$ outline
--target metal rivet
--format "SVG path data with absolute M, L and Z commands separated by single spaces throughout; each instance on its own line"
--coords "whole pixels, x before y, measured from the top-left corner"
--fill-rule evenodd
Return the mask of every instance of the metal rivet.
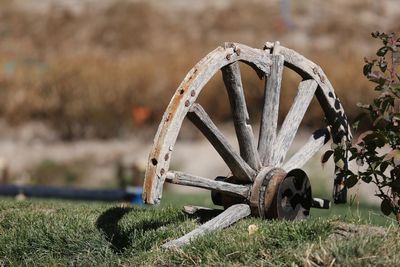
M 169 157 L 169 154 L 166 154 L 164 158 L 165 161 L 168 161 Z
M 266 42 L 264 46 L 264 49 L 272 49 L 274 47 L 274 43 L 270 42 Z
M 185 107 L 188 107 L 190 105 L 190 101 L 188 100 L 186 100 L 185 103 Z
M 163 168 L 160 170 L 160 174 L 163 175 L 165 173 L 165 169 Z
M 196 94 L 195 90 L 192 90 L 191 92 L 191 96 L 194 97 Z
M 238 56 L 240 56 L 241 52 L 240 48 L 237 48 L 235 51 Z
M 230 60 L 231 58 L 231 54 L 227 54 L 226 57 L 227 60 Z

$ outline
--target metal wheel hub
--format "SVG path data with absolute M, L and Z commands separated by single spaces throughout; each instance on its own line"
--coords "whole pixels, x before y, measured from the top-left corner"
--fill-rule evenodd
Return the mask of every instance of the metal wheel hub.
M 283 169 L 277 168 L 263 168 L 256 177 L 251 190 L 251 194 L 249 198 L 249 204 L 251 208 L 252 215 L 255 216 L 267 219 L 286 219 L 288 220 L 303 219 L 308 216 L 312 201 L 311 188 L 308 178 L 304 171 L 297 169 L 291 171 L 287 174 Z
M 308 178 L 305 172 L 300 169 L 294 169 L 288 173 L 279 186 L 278 192 L 276 196 L 277 198 L 277 217 L 281 219 L 293 220 L 304 219 L 308 217 L 313 200 L 311 186 Z
M 214 204 L 223 206 L 226 209 L 235 204 L 246 203 L 250 206 L 252 215 L 266 219 L 281 219 L 294 220 L 307 218 L 312 204 L 312 194 L 310 182 L 305 172 L 300 169 L 295 169 L 287 173 L 282 168 L 265 167 L 260 170 L 256 176 L 249 192 L 249 196 L 245 198 L 213 190 L 211 194 Z M 223 181 L 232 183 L 233 177 L 217 177 L 215 181 Z

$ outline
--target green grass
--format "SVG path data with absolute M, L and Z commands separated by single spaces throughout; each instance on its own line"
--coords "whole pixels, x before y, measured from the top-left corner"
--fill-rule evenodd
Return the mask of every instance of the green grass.
M 316 217 L 339 217 L 344 220 L 359 224 L 368 224 L 380 226 L 388 226 L 396 222 L 394 216 L 388 217 L 382 214 L 379 207 L 366 205 L 359 205 L 337 204 L 339 205 L 332 204 L 331 208 L 327 210 L 311 209 L 311 216 Z
M 381 226 L 387 226 L 393 223 L 395 219 L 394 216 L 388 217 L 382 214 L 379 207 L 377 206 L 353 203 L 347 204 L 331 204 L 331 208 L 326 210 L 318 209 L 311 209 L 311 217 L 324 217 L 333 218 L 338 217 L 356 223 L 369 224 Z M 203 193 L 189 194 L 178 194 L 166 191 L 164 195 L 160 206 L 172 206 L 180 209 L 184 205 L 194 205 L 220 208 L 220 207 L 213 205 L 209 192 L 207 191 Z
M 265 221 L 254 218 L 245 219 L 229 228 L 198 239 L 190 245 L 178 250 L 172 251 L 163 250 L 160 246 L 167 241 L 178 237 L 196 227 L 197 223 L 182 213 L 178 204 L 191 202 L 187 198 L 200 205 L 207 204 L 208 195 L 197 195 L 185 196 L 166 193 L 163 206 L 158 208 L 137 207 L 117 204 L 70 202 L 55 200 L 35 200 L 17 201 L 7 198 L 0 199 L 0 266 L 67 266 L 71 265 L 88 266 L 178 266 L 183 265 L 254 266 L 310 265 L 314 264 L 327 265 L 331 264 L 351 266 L 380 265 L 394 266 L 399 264 L 400 236 L 397 226 L 389 226 L 387 237 L 376 237 L 362 236 L 342 241 L 334 240 L 329 237 L 336 221 L 343 220 L 357 223 L 368 222 L 369 218 L 363 215 L 350 217 L 346 215 L 346 208 L 334 209 L 332 213 L 321 217 L 314 213 L 309 220 L 299 222 Z M 248 226 L 252 224 L 258 225 L 258 229 L 253 235 L 249 235 Z M 174 206 L 165 206 L 170 199 Z M 345 212 L 341 217 L 337 214 Z

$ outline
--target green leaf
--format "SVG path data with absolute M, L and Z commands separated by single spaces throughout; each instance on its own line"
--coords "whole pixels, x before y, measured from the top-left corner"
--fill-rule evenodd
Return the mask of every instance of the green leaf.
M 388 184 L 391 188 L 392 192 L 399 194 L 400 194 L 400 180 L 395 180 L 393 181 Z
M 396 180 L 400 180 L 400 165 L 396 165 L 390 172 L 391 173 L 391 177 L 392 179 L 398 181 Z
M 389 199 L 385 198 L 381 203 L 381 207 L 380 207 L 383 214 L 387 216 L 389 216 L 390 215 L 392 211 L 392 207 L 390 202 Z
M 394 97 L 393 97 L 389 95 L 390 96 L 386 96 L 383 100 L 382 99 L 381 106 L 383 110 L 387 110 L 388 108 L 389 107 L 394 105 Z
M 387 63 L 384 61 L 382 61 L 379 65 L 380 70 L 383 72 L 385 72 L 387 68 Z
M 332 150 L 328 150 L 322 155 L 321 159 L 321 163 L 324 164 L 326 163 L 333 154 L 335 152 Z
M 352 188 L 353 186 L 357 184 L 358 180 L 357 176 L 356 175 L 352 175 L 350 176 L 346 179 L 345 180 L 344 182 L 346 187 L 348 188 Z
M 378 38 L 380 34 L 380 32 L 378 31 L 374 31 L 376 32 L 372 32 L 371 34 L 373 38 Z
M 348 160 L 351 161 L 357 158 L 358 157 L 359 157 L 357 148 L 353 147 L 349 149 L 349 151 L 351 155 Z
M 381 33 L 380 36 L 380 38 L 385 46 L 388 44 L 388 40 L 389 38 L 387 34 Z
M 361 179 L 364 181 L 364 182 L 368 184 L 369 183 L 372 181 L 372 176 L 368 175 L 364 176 L 363 175 Z
M 385 144 L 386 139 L 385 138 L 380 132 L 374 131 L 376 132 L 371 132 L 363 137 L 362 139 L 366 144 L 375 146 L 376 147 L 383 147 Z
M 387 161 L 383 161 L 380 165 L 380 170 L 381 172 L 385 172 L 385 171 L 389 165 L 389 162 Z
M 372 63 L 368 63 L 364 65 L 363 69 L 363 73 L 365 76 L 369 74 L 371 72 L 373 65 Z
M 378 55 L 376 56 L 381 56 L 381 57 L 385 56 L 386 52 L 387 54 L 388 48 L 389 47 L 385 46 L 383 47 L 382 47 L 378 50 L 376 54 Z

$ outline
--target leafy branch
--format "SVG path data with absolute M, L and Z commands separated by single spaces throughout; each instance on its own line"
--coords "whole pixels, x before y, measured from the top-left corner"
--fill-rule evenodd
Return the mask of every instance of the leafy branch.
M 363 74 L 367 79 L 375 84 L 375 90 L 379 95 L 369 104 L 359 104 L 358 106 L 362 109 L 362 113 L 358 116 L 352 127 L 357 128 L 360 122 L 367 117 L 372 121 L 371 129 L 360 134 L 360 135 L 355 143 L 346 142 L 337 146 L 332 150 L 325 153 L 323 161 L 333 155 L 336 166 L 339 170 L 338 175 L 341 177 L 345 177 L 344 182 L 346 187 L 351 188 L 359 182 L 374 183 L 377 189 L 375 195 L 382 199 L 381 210 L 386 215 L 395 214 L 400 225 L 400 115 L 400 39 L 394 33 L 386 34 L 387 33 L 373 32 L 372 37 L 381 41 L 383 45 L 376 51 L 376 57 L 370 60 L 365 58 L 365 64 L 363 68 Z M 342 162 L 355 161 L 359 168 L 355 171 L 343 167 Z

